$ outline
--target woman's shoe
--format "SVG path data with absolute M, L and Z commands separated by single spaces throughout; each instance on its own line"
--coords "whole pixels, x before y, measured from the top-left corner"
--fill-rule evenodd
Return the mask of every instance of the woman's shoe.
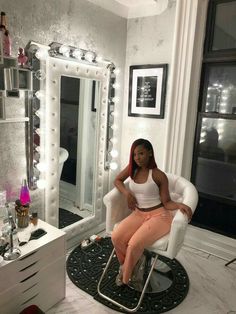
M 120 266 L 119 269 L 118 276 L 117 274 L 115 282 L 117 286 L 121 286 L 124 285 L 123 280 L 122 282 L 123 277 L 122 266 Z

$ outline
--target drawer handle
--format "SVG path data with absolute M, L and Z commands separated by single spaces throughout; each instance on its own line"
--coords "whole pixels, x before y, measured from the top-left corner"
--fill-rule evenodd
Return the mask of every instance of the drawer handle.
M 38 263 L 38 261 L 37 261 L 35 262 L 34 262 L 31 264 L 20 270 L 20 272 L 21 272 L 27 269 L 28 268 L 29 268 Z
M 22 283 L 26 281 L 37 274 L 38 272 L 39 271 L 36 272 L 24 279 L 19 282 Z
M 21 261 L 29 257 L 30 256 L 31 256 L 38 252 L 37 250 L 19 259 L 19 261 Z
M 36 294 L 32 297 L 30 298 L 26 301 L 21 304 L 22 305 L 24 305 L 33 299 L 38 296 L 39 293 Z
M 28 291 L 38 284 L 39 283 L 36 283 L 34 284 L 22 292 L 24 293 Z

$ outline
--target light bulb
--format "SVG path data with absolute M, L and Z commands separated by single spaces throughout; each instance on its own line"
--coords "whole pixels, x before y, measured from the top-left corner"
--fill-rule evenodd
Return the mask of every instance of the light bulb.
M 59 53 L 63 54 L 65 56 L 69 55 L 70 49 L 68 46 L 64 45 L 62 45 L 59 49 Z
M 120 88 L 119 82 L 118 84 L 117 82 L 113 84 L 113 88 L 118 89 Z
M 114 71 L 114 72 L 117 76 L 120 72 L 120 69 L 118 68 L 117 67 Z
M 38 183 L 36 183 L 38 188 L 40 189 L 44 189 L 46 186 L 46 181 L 42 179 L 41 179 L 36 182 Z
M 86 60 L 90 62 L 93 62 L 94 61 L 96 56 L 95 55 L 93 52 L 89 51 L 87 53 L 86 51 L 85 58 Z
M 36 58 L 40 60 L 42 59 L 46 59 L 46 58 L 48 54 L 46 49 L 40 48 L 36 51 L 36 52 L 35 54 Z
M 40 100 L 42 100 L 44 97 L 44 92 L 42 90 L 38 90 L 35 94 L 36 97 Z
M 45 163 L 41 162 L 36 165 L 37 169 L 41 172 L 45 172 L 47 169 L 47 167 Z
M 113 158 L 116 158 L 118 155 L 118 151 L 114 149 L 112 149 L 112 151 L 110 153 Z
M 76 59 L 80 59 L 83 55 L 83 51 L 82 53 L 81 49 L 75 49 L 72 54 Z
M 110 169 L 112 170 L 116 170 L 118 168 L 118 164 L 115 162 L 111 162 L 110 165 Z

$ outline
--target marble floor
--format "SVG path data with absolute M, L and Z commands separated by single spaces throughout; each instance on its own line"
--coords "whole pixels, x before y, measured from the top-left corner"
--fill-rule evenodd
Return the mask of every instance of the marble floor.
M 184 246 L 179 253 L 176 258 L 184 267 L 188 274 L 190 281 L 190 287 L 188 295 L 180 305 L 174 309 L 165 313 L 172 314 L 236 314 L 236 262 L 233 263 L 226 267 L 225 265 L 226 261 L 219 258 L 198 250 Z M 49 310 L 46 314 L 85 314 L 89 313 L 94 314 L 106 314 L 119 313 L 97 302 L 90 296 L 75 286 L 67 276 L 66 281 L 66 296 L 64 300 Z

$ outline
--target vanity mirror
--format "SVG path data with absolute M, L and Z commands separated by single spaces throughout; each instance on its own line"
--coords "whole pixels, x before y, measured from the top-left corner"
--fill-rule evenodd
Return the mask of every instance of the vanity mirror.
M 34 75 L 34 84 L 33 89 L 35 105 L 33 111 L 39 119 L 33 130 L 39 136 L 34 136 L 34 143 L 32 143 L 32 178 L 37 179 L 35 185 L 45 188 L 45 220 L 55 226 L 59 226 L 59 208 L 67 210 L 80 216 L 78 221 L 69 225 L 61 225 L 71 238 L 87 230 L 97 226 L 104 220 L 102 211 L 103 205 L 102 199 L 108 188 L 108 171 L 111 163 L 110 154 L 112 150 L 111 131 L 115 101 L 115 91 L 114 86 L 116 78 L 114 64 L 108 61 L 99 60 L 94 53 L 72 47 L 68 47 L 55 43 L 48 46 L 44 46 L 31 42 L 27 50 L 31 55 L 31 62 Z

